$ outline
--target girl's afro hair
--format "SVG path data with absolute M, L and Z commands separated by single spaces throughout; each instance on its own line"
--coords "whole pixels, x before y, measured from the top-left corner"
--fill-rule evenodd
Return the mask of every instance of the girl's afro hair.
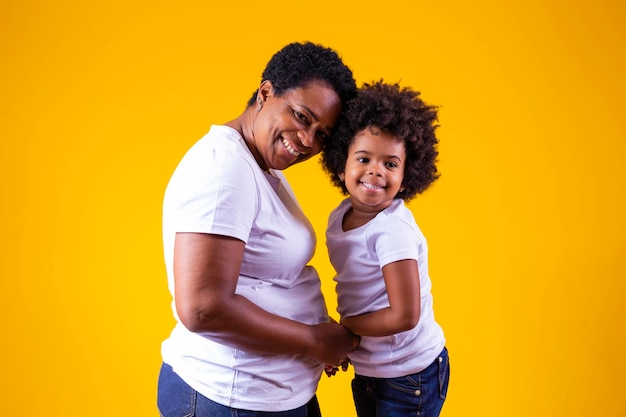
M 406 158 L 404 172 L 403 189 L 395 196 L 407 201 L 426 190 L 439 176 L 436 165 L 438 140 L 435 134 L 438 124 L 437 107 L 425 103 L 421 100 L 419 92 L 407 87 L 401 87 L 396 83 L 392 84 L 386 83 L 382 80 L 364 84 L 358 91 L 356 97 L 349 101 L 332 136 L 325 142 L 320 161 L 324 170 L 330 175 L 331 182 L 342 190 L 343 195 L 349 194 L 344 183 L 339 179 L 339 174 L 344 172 L 349 147 L 357 134 L 367 128 L 378 128 L 387 133 L 394 135 L 405 143 Z

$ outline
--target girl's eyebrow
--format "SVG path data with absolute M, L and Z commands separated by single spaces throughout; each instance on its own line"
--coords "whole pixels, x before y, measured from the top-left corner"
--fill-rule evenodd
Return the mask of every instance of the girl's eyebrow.
M 402 160 L 400 156 L 394 155 L 387 155 L 383 157 L 386 159 L 394 159 L 400 161 Z M 369 154 L 371 153 L 365 150 L 357 150 L 353 152 L 354 155 L 359 154 Z

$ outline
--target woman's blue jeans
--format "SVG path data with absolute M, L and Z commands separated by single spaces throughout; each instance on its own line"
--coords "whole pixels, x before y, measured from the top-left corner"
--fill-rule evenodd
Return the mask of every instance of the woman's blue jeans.
M 267 412 L 236 409 L 219 404 L 205 397 L 186 384 L 173 370 L 169 365 L 163 363 L 159 374 L 157 404 L 161 417 L 168 417 L 321 417 L 319 406 L 315 395 L 309 403 L 296 409 L 282 412 Z
M 446 397 L 449 382 L 450 370 L 448 352 L 445 348 L 434 362 L 421 372 L 397 378 L 375 378 L 356 375 L 352 382 L 353 395 L 358 417 L 402 417 L 407 416 L 438 417 Z

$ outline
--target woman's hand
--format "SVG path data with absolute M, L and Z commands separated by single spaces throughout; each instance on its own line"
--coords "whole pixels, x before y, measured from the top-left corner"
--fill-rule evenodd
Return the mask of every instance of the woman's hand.
M 360 344 L 360 337 L 353 334 L 347 329 L 339 324 L 331 323 L 323 323 L 311 327 L 313 334 L 314 341 L 311 346 L 312 350 L 305 352 L 309 355 L 324 363 L 339 367 L 343 360 L 347 357 L 348 353 L 355 349 Z
M 351 362 L 349 358 L 347 357 L 337 366 L 329 364 L 326 364 L 325 367 L 324 371 L 328 377 L 332 377 L 339 371 L 340 367 L 342 371 L 346 372 Z

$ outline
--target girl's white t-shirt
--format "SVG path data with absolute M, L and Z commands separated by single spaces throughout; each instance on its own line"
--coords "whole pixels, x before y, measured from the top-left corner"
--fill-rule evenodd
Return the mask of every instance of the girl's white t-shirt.
M 227 126 L 214 125 L 206 135 L 190 148 L 181 161 L 172 176 L 166 190 L 163 207 L 163 233 L 164 253 L 170 292 L 175 299 L 173 267 L 174 240 L 177 232 L 209 233 L 234 237 L 246 243 L 242 265 L 236 291 L 268 312 L 307 324 L 315 324 L 329 321 L 317 271 L 308 264 L 314 254 L 316 239 L 312 226 L 303 213 L 283 174 L 278 171 L 267 172 L 260 169 L 239 133 Z M 249 353 L 220 344 L 216 336 L 192 333 L 181 324 L 172 300 L 172 309 L 177 323 L 169 337 L 162 345 L 162 357 L 184 381 L 201 394 L 218 403 L 235 408 L 266 411 L 285 411 L 305 405 L 315 393 L 323 365 L 311 358 L 301 355 L 266 355 Z
M 417 261 L 420 281 L 421 303 L 420 319 L 414 329 L 384 337 L 362 337 L 360 346 L 349 355 L 357 374 L 370 377 L 393 378 L 420 372 L 433 362 L 442 351 L 445 343 L 443 331 L 434 318 L 431 282 L 428 271 L 428 249 L 426 240 L 416 223 L 412 214 L 401 199 L 395 199 L 391 205 L 366 224 L 345 232 L 342 227 L 343 218 L 352 205 L 347 197 L 330 215 L 326 236 L 330 260 L 337 273 L 335 277 L 338 304 L 337 311 L 343 317 L 355 316 L 389 307 L 389 303 L 382 271 L 383 266 L 400 260 L 413 259 Z

